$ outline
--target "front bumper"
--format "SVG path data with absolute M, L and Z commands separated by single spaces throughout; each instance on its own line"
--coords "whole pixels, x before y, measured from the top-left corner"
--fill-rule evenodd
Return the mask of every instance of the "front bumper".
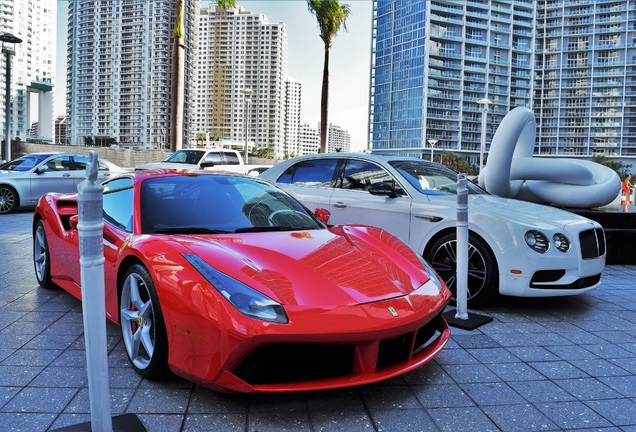
M 560 296 L 580 294 L 593 289 L 600 285 L 601 275 L 605 267 L 606 255 L 606 247 L 604 234 L 601 226 L 590 229 L 583 230 L 576 234 L 569 234 L 570 239 L 577 239 L 571 250 L 566 253 L 560 253 L 552 249 L 545 254 L 536 253 L 525 249 L 523 259 L 516 259 L 513 255 L 511 260 L 500 267 L 500 293 L 505 295 L 529 297 L 541 297 Z
M 440 292 L 432 283 L 428 283 L 410 295 L 362 305 L 323 307 L 286 306 L 289 324 L 267 323 L 237 315 L 228 321 L 235 325 L 225 333 L 221 344 L 217 341 L 217 355 L 206 356 L 198 355 L 196 363 L 187 358 L 188 368 L 171 363 L 174 372 L 204 386 L 225 392 L 288 392 L 338 388 L 366 384 L 388 379 L 418 368 L 435 357 L 446 344 L 450 336 L 450 331 L 442 313 L 450 297 L 448 290 Z
M 364 339 L 338 341 L 336 337 L 330 342 L 307 341 L 272 343 L 261 345 L 244 358 L 232 371 L 225 369 L 214 385 L 226 391 L 239 392 L 276 392 L 303 391 L 338 388 L 372 383 L 391 378 L 417 368 L 428 362 L 443 348 L 450 336 L 450 330 L 442 315 L 438 314 L 430 321 L 418 328 L 394 337 L 382 338 L 380 333 L 374 339 Z

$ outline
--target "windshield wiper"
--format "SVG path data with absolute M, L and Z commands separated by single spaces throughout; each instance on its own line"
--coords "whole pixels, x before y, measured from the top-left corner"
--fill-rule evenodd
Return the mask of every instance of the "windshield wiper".
M 258 232 L 264 232 L 283 231 L 306 230 L 316 229 L 314 228 L 294 226 L 274 226 L 256 227 L 252 226 L 254 227 L 249 227 L 239 228 L 234 231 L 235 233 Z
M 229 231 L 223 230 L 212 229 L 204 227 L 171 227 L 169 228 L 161 228 L 155 229 L 154 233 L 167 234 L 222 234 L 229 233 Z

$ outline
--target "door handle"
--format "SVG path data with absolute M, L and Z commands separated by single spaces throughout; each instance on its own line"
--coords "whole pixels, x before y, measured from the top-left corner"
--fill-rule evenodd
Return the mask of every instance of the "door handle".
M 345 203 L 341 202 L 337 202 L 333 204 L 334 207 L 339 208 L 345 208 L 348 206 Z
M 61 176 L 65 177 L 69 177 L 72 175 L 69 173 L 65 173 Z

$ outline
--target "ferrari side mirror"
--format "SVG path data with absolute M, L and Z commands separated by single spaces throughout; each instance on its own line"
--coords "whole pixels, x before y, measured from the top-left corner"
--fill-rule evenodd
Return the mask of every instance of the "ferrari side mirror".
M 69 222 L 71 229 L 77 229 L 79 219 L 78 215 L 74 215 L 70 217 Z
M 327 209 L 321 208 L 316 208 L 314 212 L 314 213 L 318 219 L 322 222 L 326 224 L 328 223 L 330 217 L 330 213 Z

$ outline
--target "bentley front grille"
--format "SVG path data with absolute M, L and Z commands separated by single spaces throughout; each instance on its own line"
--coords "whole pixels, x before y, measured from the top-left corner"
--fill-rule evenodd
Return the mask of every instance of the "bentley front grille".
M 602 227 L 590 230 L 584 231 L 579 234 L 579 238 L 580 242 L 582 259 L 594 259 L 605 255 L 606 251 L 605 235 Z

